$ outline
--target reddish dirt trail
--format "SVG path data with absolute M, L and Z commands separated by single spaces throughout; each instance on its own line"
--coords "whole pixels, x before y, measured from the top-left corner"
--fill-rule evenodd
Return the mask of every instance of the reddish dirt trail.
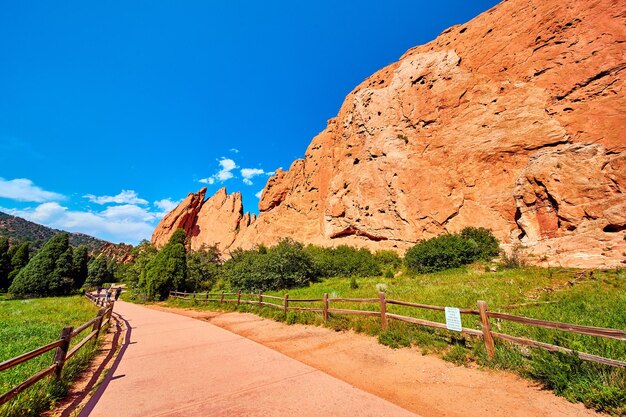
M 416 349 L 393 349 L 379 344 L 375 338 L 351 332 L 336 332 L 327 328 L 299 325 L 288 325 L 245 313 L 223 313 L 166 308 L 159 306 L 150 306 L 157 309 L 172 311 L 213 324 L 262 344 L 355 386 L 425 417 L 462 417 L 481 416 L 531 417 L 548 416 L 577 417 L 602 415 L 585 408 L 582 404 L 572 404 L 535 384 L 510 373 L 457 366 L 434 356 L 423 355 Z
M 113 367 L 94 396 L 80 413 L 81 417 L 135 417 L 250 416 L 328 416 L 351 417 L 363 416 L 416 417 L 414 414 L 396 405 L 248 339 L 203 321 L 123 302 L 116 302 L 115 309 L 127 326 L 125 340 Z

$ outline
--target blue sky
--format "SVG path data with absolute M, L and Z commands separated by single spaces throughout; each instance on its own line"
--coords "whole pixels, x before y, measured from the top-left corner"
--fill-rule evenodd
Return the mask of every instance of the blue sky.
M 457 0 L 433 2 L 387 1 L 282 2 L 210 1 L 4 2 L 0 19 L 0 209 L 55 228 L 83 232 L 115 242 L 135 243 L 149 237 L 160 217 L 189 193 L 207 185 L 209 195 L 224 185 L 229 192 L 242 191 L 245 210 L 258 212 L 258 195 L 271 172 L 280 167 L 287 169 L 293 160 L 302 157 L 309 142 L 337 112 L 345 96 L 366 77 L 400 57 L 408 48 L 430 41 L 449 26 L 466 22 L 498 2 Z

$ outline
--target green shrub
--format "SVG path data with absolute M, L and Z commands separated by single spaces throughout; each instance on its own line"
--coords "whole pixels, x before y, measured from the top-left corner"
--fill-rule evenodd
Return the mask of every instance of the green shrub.
M 485 228 L 466 227 L 461 231 L 460 236 L 465 239 L 474 241 L 477 245 L 477 249 L 476 260 L 490 260 L 499 255 L 500 251 L 499 243 L 498 241 L 490 230 Z
M 288 239 L 284 239 L 274 246 L 269 248 L 261 247 L 255 250 L 239 251 L 229 260 L 224 263 L 222 271 L 223 276 L 233 288 L 251 291 L 285 289 L 304 286 L 316 278 L 311 257 L 304 249 L 302 244 Z
M 203 290 L 211 290 L 215 285 L 219 275 L 220 256 L 220 252 L 216 246 L 209 247 L 202 245 L 198 250 L 190 251 L 187 256 L 187 273 L 186 290 L 193 292 Z
M 427 240 L 421 242 L 408 250 L 405 256 L 405 262 L 408 268 L 420 273 L 429 273 L 452 268 L 456 268 L 472 262 L 476 259 L 477 245 L 474 241 L 464 239 L 458 235 L 454 234 L 446 234 Z
M 405 263 L 408 268 L 419 273 L 429 273 L 462 266 L 481 259 L 490 259 L 499 253 L 498 242 L 489 230 L 482 228 L 466 228 L 458 234 L 446 234 L 430 239 L 421 242 L 409 249 L 405 255 Z
M 311 256 L 316 277 L 349 277 L 354 276 L 359 277 L 378 276 L 382 273 L 378 259 L 368 250 L 364 248 L 359 249 L 345 245 L 342 245 L 335 248 L 326 248 L 310 245 L 306 249 L 307 253 Z
M 351 277 L 349 285 L 351 289 L 358 289 L 359 287 L 359 286 L 355 277 Z

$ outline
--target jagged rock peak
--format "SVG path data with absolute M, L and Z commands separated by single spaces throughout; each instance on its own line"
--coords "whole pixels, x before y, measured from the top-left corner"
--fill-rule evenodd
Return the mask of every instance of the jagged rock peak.
M 219 243 L 222 248 L 248 248 L 260 243 L 270 245 L 287 236 L 303 242 L 331 246 L 347 244 L 375 249 L 387 248 L 402 251 L 422 239 L 472 226 L 489 227 L 505 245 L 522 245 L 549 264 L 588 267 L 621 265 L 626 247 L 626 98 L 625 80 L 626 2 L 610 0 L 541 0 L 511 0 L 501 3 L 467 23 L 449 28 L 433 41 L 409 50 L 399 60 L 368 77 L 347 96 L 337 116 L 313 139 L 302 160 L 295 161 L 288 171 L 277 171 L 263 190 L 258 219 L 245 226 L 236 198 L 211 210 L 224 222 L 217 225 L 202 212 L 203 229 L 192 240 Z M 176 207 L 176 218 L 187 211 L 194 214 L 195 206 Z M 167 215 L 163 230 L 171 230 Z

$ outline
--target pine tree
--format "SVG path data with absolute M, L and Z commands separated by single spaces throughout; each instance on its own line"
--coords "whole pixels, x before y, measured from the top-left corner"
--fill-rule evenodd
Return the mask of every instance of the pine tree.
M 84 285 L 89 286 L 96 286 L 101 285 L 112 280 L 112 276 L 109 270 L 107 260 L 104 256 L 99 256 L 91 261 L 88 265 L 88 276 L 86 281 Z
M 61 233 L 51 238 L 16 276 L 8 291 L 17 296 L 45 296 L 55 294 L 65 287 L 58 282 L 59 276 L 63 271 L 65 260 L 57 263 L 58 259 L 68 250 L 69 244 L 69 239 L 67 233 Z
M 169 291 L 173 290 L 184 289 L 186 283 L 187 271 L 185 243 L 186 236 L 184 230 L 178 229 L 172 236 L 168 242 L 147 265 L 146 284 L 147 296 L 152 299 L 165 299 L 169 295 Z
M 60 295 L 69 294 L 74 287 L 73 251 L 72 247 L 69 245 L 65 252 L 63 252 L 55 262 L 55 268 L 49 280 L 49 295 Z
M 89 262 L 88 248 L 84 245 L 79 245 L 74 252 L 73 263 L 73 274 L 74 284 L 76 288 L 81 288 L 85 282 L 87 278 L 88 274 L 88 260 Z
M 6 288 L 10 286 L 14 279 L 21 270 L 28 264 L 29 260 L 30 245 L 29 242 L 25 242 L 14 250 L 12 255 L 11 262 L 12 270 L 8 277 L 8 284 Z
M 9 254 L 9 243 L 7 237 L 0 237 L 0 289 L 7 289 L 9 285 L 9 275 L 12 269 L 11 264 L 11 258 Z

